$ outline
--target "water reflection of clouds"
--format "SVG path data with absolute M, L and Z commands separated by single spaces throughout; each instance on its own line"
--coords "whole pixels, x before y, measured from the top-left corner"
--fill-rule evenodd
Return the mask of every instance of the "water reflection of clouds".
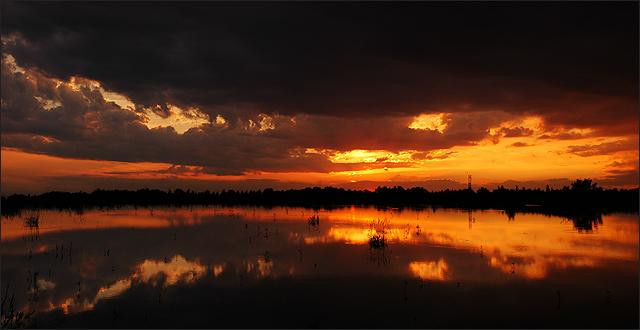
M 144 283 L 162 287 L 172 286 L 182 282 L 184 284 L 193 283 L 204 276 L 208 267 L 197 262 L 188 261 L 182 255 L 177 255 L 169 260 L 145 260 L 137 266 L 135 272 L 125 278 L 116 281 L 108 285 L 100 287 L 95 295 L 92 299 L 83 298 L 79 295 L 67 298 L 57 306 L 50 302 L 49 307 L 50 310 L 61 308 L 65 314 L 81 312 L 92 309 L 100 300 L 109 299 L 119 296 L 132 287 L 132 285 L 139 283 Z M 224 269 L 224 265 L 212 265 L 211 267 L 213 276 L 218 276 Z
M 143 283 L 158 287 L 167 287 L 177 285 L 191 284 L 203 278 L 210 268 L 210 274 L 214 277 L 220 276 L 225 270 L 226 264 L 213 264 L 208 267 L 196 261 L 190 261 L 179 254 L 167 260 L 156 260 L 146 259 L 136 267 L 136 271 L 127 277 L 105 286 L 100 287 L 93 299 L 81 299 L 80 296 L 66 298 L 57 306 L 50 302 L 49 311 L 60 307 L 65 314 L 80 312 L 93 309 L 98 302 L 105 299 L 111 299 L 120 296 L 134 285 L 139 283 Z M 257 278 L 271 277 L 275 265 L 272 260 L 268 260 L 263 257 L 259 257 L 252 261 L 247 261 L 243 272 L 249 276 L 253 275 Z M 289 271 L 290 276 L 293 272 L 293 266 Z M 56 286 L 52 284 L 51 288 Z
M 418 277 L 422 280 L 444 280 L 451 276 L 449 267 L 444 259 L 440 259 L 436 261 L 415 261 L 409 263 L 409 268 L 411 272 L 414 276 Z
M 133 274 L 134 279 L 147 283 L 161 274 L 165 276 L 161 283 L 166 286 L 173 285 L 179 281 L 183 281 L 187 283 L 193 282 L 204 275 L 206 271 L 206 266 L 202 265 L 197 262 L 193 262 L 187 261 L 183 256 L 177 255 L 168 261 L 146 260 L 138 266 L 137 271 Z
M 546 277 L 551 269 L 560 270 L 570 268 L 591 268 L 597 266 L 597 260 L 592 259 L 585 257 L 579 257 L 567 255 L 562 257 L 553 256 L 545 257 L 538 256 L 518 258 L 498 254 L 489 257 L 489 263 L 490 266 L 498 269 L 507 274 L 513 274 L 531 279 L 542 279 Z
M 29 241 L 26 229 L 15 219 L 2 222 L 3 258 L 2 273 L 16 281 L 21 279 L 25 270 L 40 271 L 40 296 L 43 301 L 36 304 L 41 311 L 59 307 L 69 313 L 93 308 L 98 302 L 120 296 L 137 283 L 155 286 L 175 286 L 206 281 L 207 277 L 216 278 L 216 282 L 231 285 L 240 278 L 258 280 L 281 277 L 410 276 L 433 281 L 471 280 L 495 283 L 519 278 L 546 280 L 557 270 L 606 267 L 607 262 L 637 262 L 638 224 L 634 216 L 616 215 L 605 216 L 603 223 L 591 234 L 578 233 L 569 223 L 541 215 L 519 215 L 516 221 L 510 222 L 498 211 L 475 212 L 473 227 L 468 226 L 467 213 L 453 210 L 388 212 L 383 210 L 352 208 L 320 212 L 320 224 L 312 229 L 306 221 L 315 211 L 283 208 L 265 209 L 226 208 L 222 209 L 199 209 L 194 214 L 188 209 L 164 210 L 133 210 L 105 213 L 93 211 L 83 214 L 84 221 L 69 221 L 74 216 L 53 212 L 42 216 L 43 229 L 38 240 Z M 373 219 L 390 219 L 384 235 L 390 244 L 385 257 L 391 260 L 382 267 L 370 262 L 368 239 L 375 231 L 370 224 Z M 59 259 L 55 248 L 74 241 L 73 264 L 65 253 L 64 261 Z M 41 282 L 51 266 L 54 274 Z M 106 249 L 111 249 L 111 256 L 103 256 Z M 75 285 L 78 278 L 82 279 L 82 285 Z M 27 250 L 31 250 L 32 258 L 27 256 Z

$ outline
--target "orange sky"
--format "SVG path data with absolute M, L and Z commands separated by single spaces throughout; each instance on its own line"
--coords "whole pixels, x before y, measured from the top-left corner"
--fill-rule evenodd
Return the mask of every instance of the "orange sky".
M 51 156 L 3 146 L 1 153 L 3 194 L 42 192 L 50 190 L 92 190 L 98 188 L 113 188 L 136 189 L 146 187 L 169 189 L 179 188 L 200 190 L 275 188 L 334 185 L 362 189 L 372 189 L 379 185 L 425 186 L 425 182 L 433 182 L 429 189 L 459 188 L 472 173 L 474 185 L 494 186 L 500 184 L 540 187 L 549 184 L 558 188 L 577 178 L 593 178 L 603 186 L 616 187 L 637 187 L 638 134 L 607 135 L 592 134 L 596 129 L 582 128 L 548 127 L 541 116 L 510 116 L 487 129 L 485 138 L 470 143 L 425 151 L 412 149 L 389 151 L 363 142 L 359 149 L 341 150 L 308 147 L 288 153 L 291 160 L 314 155 L 330 165 L 324 170 L 252 170 L 237 174 L 221 175 L 204 171 L 202 166 L 174 164 L 168 162 L 118 161 Z M 137 122 L 145 129 L 152 130 L 170 128 L 177 137 L 211 125 L 228 128 L 228 121 L 220 114 L 213 119 L 194 108 L 185 110 L 172 105 L 170 116 L 164 118 L 149 110 L 141 114 Z M 436 113 L 407 117 L 406 128 L 412 131 L 423 131 L 444 135 L 455 118 L 455 113 Z M 77 92 L 89 85 L 107 101 L 118 106 L 120 111 L 135 113 L 133 104 L 126 96 L 106 90 L 96 81 L 72 77 L 68 82 L 52 81 Z M 283 116 L 259 114 L 255 120 L 248 119 L 246 129 L 254 129 L 257 135 L 277 130 Z M 30 138 L 45 144 L 57 143 L 40 134 Z M 296 115 L 285 120 L 288 124 L 297 125 Z M 34 72 L 33 83 L 45 78 Z M 557 138 L 553 135 L 573 135 L 570 139 Z M 25 71 L 12 63 L 14 72 Z M 10 56 L 4 59 L 10 63 L 14 61 Z M 335 168 L 331 165 L 353 167 Z M 447 179 L 453 182 L 437 183 Z
M 523 186 L 559 186 L 578 178 L 593 178 L 604 186 L 637 187 L 638 133 L 608 134 L 598 133 L 601 128 L 553 127 L 546 124 L 544 117 L 532 115 L 510 115 L 500 112 L 469 113 L 463 117 L 456 113 L 440 112 L 399 118 L 393 125 L 411 134 L 430 134 L 436 139 L 445 139 L 448 133 L 455 139 L 462 124 L 471 125 L 495 116 L 500 117 L 482 133 L 484 137 L 440 147 L 429 147 L 424 150 L 392 146 L 397 150 L 387 150 L 383 141 L 372 141 L 360 133 L 353 136 L 354 142 L 340 142 L 341 150 L 315 147 L 313 143 L 320 138 L 318 145 L 327 145 L 321 136 L 312 136 L 306 146 L 299 145 L 277 162 L 268 161 L 263 169 L 238 169 L 239 173 L 224 174 L 206 171 L 206 167 L 179 163 L 146 161 L 114 161 L 88 155 L 87 159 L 55 156 L 60 151 L 47 151 L 46 147 L 64 142 L 42 134 L 28 135 L 29 143 L 39 143 L 42 151 L 36 153 L 2 144 L 2 185 L 4 194 L 16 192 L 41 192 L 51 190 L 92 190 L 98 188 L 140 188 L 147 187 L 169 189 L 177 188 L 202 190 L 231 188 L 240 189 L 300 187 L 314 185 L 332 185 L 369 189 L 382 185 L 424 185 L 424 181 L 451 180 L 456 182 L 427 186 L 432 189 L 456 188 L 455 183 L 466 183 L 467 174 L 472 174 L 475 185 L 491 185 L 512 181 Z M 252 119 L 239 120 L 240 126 L 232 130 L 227 119 L 219 114 L 213 119 L 196 108 L 184 109 L 169 105 L 170 115 L 163 117 L 150 110 L 136 112 L 134 104 L 124 95 L 106 90 L 96 81 L 73 76 L 66 82 L 18 67 L 12 56 L 5 56 L 4 63 L 13 73 L 27 75 L 25 82 L 35 88 L 43 83 L 55 84 L 58 91 L 81 95 L 91 90 L 121 113 L 134 115 L 134 123 L 141 131 L 156 132 L 166 129 L 176 139 L 205 130 L 216 129 L 240 134 L 251 134 L 251 138 L 266 139 L 280 130 L 293 130 L 318 119 L 304 115 L 296 116 L 271 115 L 260 113 Z M 36 98 L 44 112 L 62 111 L 55 107 L 58 101 Z M 101 129 L 100 117 L 83 125 L 93 131 Z M 289 170 L 287 165 L 301 159 L 305 161 L 298 171 L 295 165 Z M 4 133 L 3 138 L 24 138 L 22 134 Z M 317 169 L 309 157 L 316 157 Z M 299 135 L 307 134 L 301 127 Z M 239 129 L 248 133 L 236 133 Z M 46 104 L 55 104 L 51 109 Z
M 486 63 L 480 66 L 458 61 L 456 49 L 432 49 L 428 54 L 413 38 L 381 40 L 352 54 L 347 63 L 336 59 L 318 71 L 316 56 L 301 55 L 284 62 L 271 52 L 289 54 L 287 46 L 258 47 L 263 41 L 232 32 L 218 50 L 228 46 L 230 61 L 196 63 L 202 42 L 184 39 L 169 56 L 187 56 L 183 61 L 173 60 L 160 66 L 141 58 L 132 68 L 128 62 L 113 62 L 107 48 L 66 61 L 38 57 L 80 47 L 93 50 L 92 37 L 83 38 L 90 44 L 67 42 L 77 37 L 45 39 L 62 43 L 54 47 L 39 39 L 39 34 L 21 33 L 26 27 L 19 23 L 2 34 L 2 131 L 1 172 L 2 194 L 125 188 L 193 189 L 198 190 L 288 188 L 329 185 L 370 190 L 380 185 L 422 186 L 428 189 L 463 188 L 472 174 L 474 187 L 495 185 L 539 187 L 568 185 L 573 179 L 590 178 L 605 187 L 636 187 L 638 183 L 638 138 L 637 87 L 637 78 L 621 74 L 628 71 L 614 56 L 621 53 L 619 61 L 629 61 L 625 52 L 607 51 L 606 62 L 594 50 L 584 55 L 592 59 L 568 69 L 563 61 L 587 46 L 592 47 L 605 32 L 620 38 L 633 37 L 592 25 L 584 36 L 560 23 L 556 32 L 567 34 L 559 45 L 533 39 L 540 46 L 554 50 L 555 58 L 542 60 L 526 48 L 536 44 L 521 45 L 523 51 L 507 42 L 488 47 L 474 39 L 461 39 L 459 46 L 476 45 L 473 56 L 482 56 Z M 342 30 L 321 31 L 340 53 Z M 606 48 L 628 49 L 627 39 L 607 40 Z M 310 41 L 309 48 L 324 52 L 327 47 Z M 113 72 L 97 70 L 111 62 Z M 348 30 L 368 37 L 371 31 Z M 572 11 L 565 18 L 581 21 Z M 601 10 L 581 9 L 600 16 Z M 204 26 L 215 23 L 208 20 L 197 21 Z M 499 54 L 510 54 L 506 64 Z M 149 45 L 132 47 L 144 52 Z M 225 22 L 231 31 L 236 22 Z M 429 24 L 422 18 L 414 24 Z M 400 14 L 397 24 L 405 22 Z M 146 37 L 157 36 L 150 30 Z
M 583 156 L 565 151 L 573 145 L 599 145 L 621 141 L 637 141 L 637 136 L 587 138 L 576 140 L 541 140 L 535 136 L 503 138 L 497 143 L 487 140 L 472 146 L 459 146 L 439 151 L 443 154 L 452 153 L 445 158 L 417 160 L 410 157 L 418 151 L 403 151 L 396 153 L 383 150 L 360 150 L 332 153 L 329 159 L 336 163 L 349 163 L 372 164 L 371 169 L 328 172 L 256 172 L 239 175 L 222 176 L 197 172 L 197 167 L 187 168 L 184 172 L 168 173 L 164 171 L 172 167 L 170 163 L 136 162 L 122 162 L 65 158 L 36 154 L 9 148 L 2 148 L 2 179 L 3 193 L 18 192 L 39 192 L 49 190 L 91 190 L 101 187 L 100 183 L 112 178 L 113 188 L 141 188 L 147 185 L 157 185 L 164 188 L 202 189 L 226 187 L 207 183 L 227 183 L 230 188 L 264 188 L 274 185 L 269 181 L 256 185 L 245 185 L 244 180 L 275 180 L 287 183 L 299 183 L 303 185 L 340 185 L 365 182 L 360 188 L 373 188 L 379 184 L 391 185 L 425 181 L 447 179 L 465 183 L 467 173 L 472 174 L 474 185 L 489 185 L 510 180 L 529 181 L 531 186 L 544 183 L 551 179 L 565 178 L 571 180 L 585 177 L 594 178 L 606 186 L 635 187 L 637 182 L 633 180 L 611 181 L 612 171 L 637 171 L 638 150 L 623 150 L 610 153 Z M 526 117 L 523 122 L 535 131 L 537 120 Z M 517 143 L 527 144 L 522 147 L 513 147 Z M 388 157 L 387 161 L 379 162 L 382 157 Z M 365 184 L 369 181 L 374 181 L 369 187 Z

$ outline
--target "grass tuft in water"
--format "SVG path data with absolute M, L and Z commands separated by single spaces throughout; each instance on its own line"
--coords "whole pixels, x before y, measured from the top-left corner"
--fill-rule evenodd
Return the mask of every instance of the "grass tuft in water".
M 308 224 L 312 226 L 318 226 L 320 220 L 318 215 L 312 215 L 308 220 Z
M 385 236 L 386 232 L 389 222 L 387 219 L 379 219 L 376 221 L 372 221 L 370 224 L 369 246 L 373 249 L 382 249 L 387 246 L 387 242 Z
M 24 222 L 26 227 L 33 228 L 38 228 L 39 226 L 39 214 L 35 213 L 34 214 L 30 214 L 25 217 Z

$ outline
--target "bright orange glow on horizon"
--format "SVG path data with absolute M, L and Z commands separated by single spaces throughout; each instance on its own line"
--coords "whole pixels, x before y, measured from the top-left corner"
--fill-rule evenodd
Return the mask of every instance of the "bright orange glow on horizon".
M 137 189 L 146 187 L 155 188 L 154 180 L 166 182 L 162 187 L 202 190 L 216 190 L 224 188 L 220 186 L 207 188 L 206 182 L 225 182 L 249 180 L 275 180 L 286 184 L 297 183 L 296 187 L 335 185 L 365 181 L 378 182 L 364 188 L 372 189 L 379 185 L 393 186 L 395 182 L 417 182 L 431 180 L 452 180 L 465 183 L 466 173 L 473 173 L 475 186 L 512 180 L 521 181 L 542 181 L 560 178 L 571 180 L 579 178 L 591 178 L 598 182 L 611 176 L 616 171 L 637 171 L 637 150 L 615 152 L 610 154 L 583 156 L 565 152 L 570 146 L 615 143 L 622 138 L 586 138 L 579 140 L 542 140 L 530 137 L 503 138 L 497 143 L 486 141 L 473 146 L 460 146 L 432 152 L 430 158 L 417 157 L 420 153 L 416 151 L 389 152 L 382 150 L 354 150 L 347 152 L 325 153 L 333 163 L 362 164 L 363 168 L 339 172 L 269 172 L 259 171 L 238 175 L 227 175 L 223 176 L 198 172 L 198 167 L 183 166 L 184 171 L 179 173 L 167 171 L 173 164 L 147 162 L 139 163 L 74 159 L 27 153 L 19 150 L 3 148 L 1 152 L 3 193 L 36 193 L 54 190 L 89 191 L 99 188 Z M 92 178 L 133 179 L 120 185 L 114 181 L 112 187 L 92 183 Z M 637 183 L 631 179 L 606 185 L 627 188 L 637 187 Z M 228 189 L 249 189 L 240 184 L 229 184 Z M 195 187 L 186 180 L 194 180 L 201 183 Z M 268 183 L 252 189 L 271 187 Z M 134 180 L 147 180 L 136 185 Z M 51 180 L 61 178 L 56 182 Z

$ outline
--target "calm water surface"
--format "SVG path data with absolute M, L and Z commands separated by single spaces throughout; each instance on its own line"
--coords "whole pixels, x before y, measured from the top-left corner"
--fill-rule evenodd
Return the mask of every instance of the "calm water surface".
M 399 328 L 432 327 L 472 327 L 581 328 L 638 327 L 638 219 L 636 214 L 605 215 L 591 230 L 578 229 L 567 219 L 534 214 L 518 214 L 511 219 L 500 211 L 420 210 L 377 209 L 352 207 L 334 210 L 315 210 L 298 208 L 255 208 L 133 209 L 76 213 L 41 211 L 39 228 L 28 228 L 22 217 L 2 218 L 2 296 L 14 296 L 14 309 L 35 312 L 32 327 L 152 327 L 173 328 L 196 327 L 300 327 L 304 328 L 387 327 Z M 386 247 L 370 248 L 370 237 L 384 235 Z M 315 214 L 320 221 L 317 225 L 307 222 Z

